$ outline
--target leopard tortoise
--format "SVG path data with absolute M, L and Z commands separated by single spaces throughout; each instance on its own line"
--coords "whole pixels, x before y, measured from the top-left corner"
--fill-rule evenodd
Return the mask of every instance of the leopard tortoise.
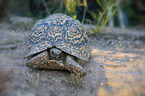
M 59 13 L 51 15 L 44 19 L 42 19 L 36 22 L 36 23 L 32 29 L 31 35 L 29 37 L 28 42 L 29 48 L 28 46 L 29 52 L 27 56 L 28 60 L 28 61 L 26 64 L 27 66 L 31 68 L 42 69 L 53 69 L 68 70 L 72 73 L 78 73 L 82 76 L 86 74 L 86 70 L 83 67 L 88 60 L 90 55 L 90 52 L 88 43 L 88 39 L 85 31 L 82 25 L 78 20 L 74 20 L 74 19 L 66 15 L 61 13 Z

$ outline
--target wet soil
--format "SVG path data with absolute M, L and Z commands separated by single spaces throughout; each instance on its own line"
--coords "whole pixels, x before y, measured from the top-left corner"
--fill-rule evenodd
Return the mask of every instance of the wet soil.
M 26 31 L 16 30 L 12 29 L 12 25 L 8 23 L 1 23 L 0 26 L 0 96 L 145 96 L 145 30 L 129 29 L 109 29 L 101 33 L 89 33 L 89 40 L 90 48 L 92 56 L 87 63 L 85 67 L 87 71 L 87 75 L 80 78 L 76 76 L 74 78 L 68 71 L 48 70 L 39 70 L 27 68 L 25 64 L 27 61 L 26 57 L 27 53 L 27 49 L 26 42 L 31 31 Z

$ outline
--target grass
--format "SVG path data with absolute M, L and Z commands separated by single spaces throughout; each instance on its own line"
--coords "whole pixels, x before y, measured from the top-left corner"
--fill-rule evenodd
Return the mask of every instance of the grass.
M 26 79 L 23 79 L 27 81 L 26 82 L 30 84 L 32 86 L 37 87 L 35 86 L 39 85 L 40 76 L 38 72 L 37 75 L 35 75 L 28 73 L 22 73 L 22 77 Z
M 121 44 L 119 45 L 115 45 L 118 52 L 119 51 L 122 49 L 122 45 Z
M 95 33 L 100 33 L 104 31 L 104 28 L 112 17 L 114 16 L 117 10 L 116 6 L 118 5 L 114 2 L 112 1 L 114 0 L 109 0 L 106 4 L 105 0 L 104 2 L 100 0 L 96 0 L 97 2 L 101 7 L 100 11 L 99 8 L 97 13 L 91 12 L 92 15 L 95 20 L 95 22 L 96 28 L 91 28 L 91 30 Z M 112 13 L 111 15 L 109 14 Z
M 65 14 L 67 14 L 73 18 L 74 19 L 76 19 L 76 12 L 77 0 L 66 0 L 66 9 Z

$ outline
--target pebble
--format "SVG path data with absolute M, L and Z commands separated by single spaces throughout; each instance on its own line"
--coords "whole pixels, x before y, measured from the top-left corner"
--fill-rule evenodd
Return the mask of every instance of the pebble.
M 100 83 L 101 86 L 104 86 L 104 83 Z

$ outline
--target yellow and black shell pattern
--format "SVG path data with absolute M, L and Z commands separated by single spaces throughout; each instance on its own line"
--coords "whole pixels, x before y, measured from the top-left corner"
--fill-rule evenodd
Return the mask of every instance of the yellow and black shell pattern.
M 74 20 L 74 19 L 64 14 L 58 13 L 56 14 L 51 15 L 44 19 L 42 19 L 36 22 L 36 23 L 32 29 L 31 35 L 29 37 L 28 41 L 29 49 L 28 58 L 47 49 L 55 46 L 56 47 L 63 51 L 80 59 L 83 60 L 87 61 L 89 58 L 90 53 L 89 49 L 88 40 L 86 33 L 82 25 L 78 20 Z

